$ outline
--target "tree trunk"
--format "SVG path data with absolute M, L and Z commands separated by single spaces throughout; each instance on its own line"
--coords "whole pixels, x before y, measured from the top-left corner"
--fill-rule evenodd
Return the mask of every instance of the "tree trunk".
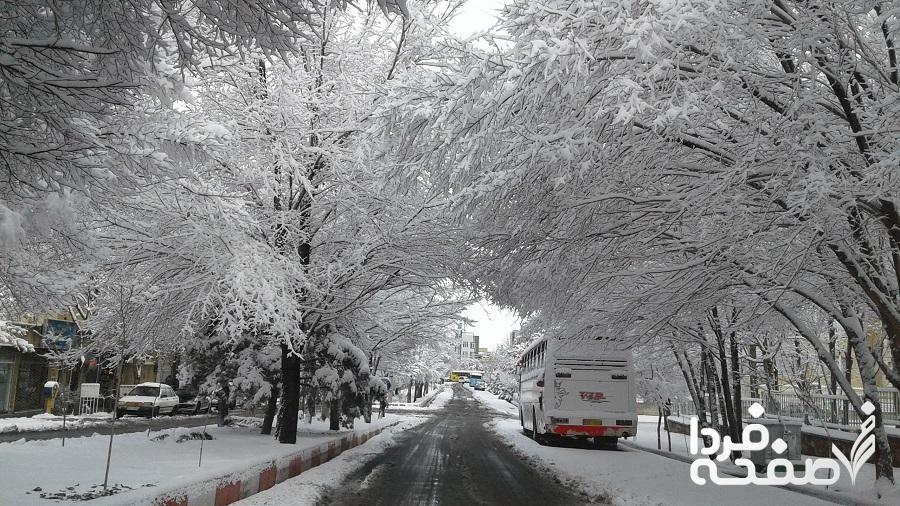
M 730 334 L 730 350 L 733 397 L 734 413 L 735 425 L 734 430 L 737 434 L 738 438 L 732 441 L 739 441 L 743 430 L 742 423 L 742 399 L 740 359 L 736 333 L 732 331 Z
M 758 371 L 757 350 L 757 346 L 754 344 L 750 344 L 749 349 L 750 366 L 749 377 L 750 385 L 749 385 L 751 397 L 759 399 L 761 398 L 759 388 L 759 380 L 757 372 Z
M 301 364 L 300 357 L 289 353 L 287 345 L 282 345 L 282 404 L 279 419 L 279 443 L 295 444 L 297 439 L 297 427 L 300 396 L 300 386 L 299 381 Z
M 364 421 L 367 423 L 371 423 L 372 413 L 372 404 L 373 402 L 370 394 L 367 393 L 364 397 L 364 402 L 362 403 L 363 415 Z
M 267 435 L 271 435 L 271 433 L 278 405 L 279 389 L 273 386 L 267 404 L 266 412 L 263 421 L 261 430 L 261 434 Z
M 658 414 L 657 433 L 657 437 L 658 449 L 661 450 L 661 427 L 663 416 L 663 411 L 662 407 L 658 405 Z
M 668 451 L 672 452 L 671 435 L 668 418 L 671 414 L 671 400 L 667 399 L 665 406 L 663 409 L 664 421 L 664 428 L 667 434 Z
M 840 307 L 846 318 L 854 318 L 859 324 L 845 329 L 848 340 L 848 346 L 852 347 L 856 359 L 865 397 L 874 407 L 875 424 L 874 429 L 876 451 L 875 458 L 876 479 L 885 478 L 893 484 L 894 483 L 892 450 L 884 426 L 882 416 L 882 410 L 877 389 L 876 378 L 878 367 L 865 340 L 865 336 L 861 319 L 855 316 L 849 307 Z M 865 421 L 866 417 L 865 413 L 859 413 L 860 419 Z
M 853 355 L 852 347 L 849 339 L 848 338 L 845 353 L 844 376 L 848 384 L 852 384 L 852 377 Z M 849 422 L 849 410 L 850 406 L 848 402 L 843 405 L 842 422 L 846 426 Z
M 316 411 L 316 407 L 318 395 L 318 389 L 309 389 L 305 398 L 306 407 L 305 405 L 306 417 L 307 423 L 311 423 Z
M 220 428 L 226 425 L 229 412 L 229 399 L 230 395 L 229 388 L 225 386 L 217 392 L 218 402 L 218 420 L 217 424 Z
M 713 306 L 710 320 L 713 325 L 714 336 L 716 340 L 721 373 L 720 377 L 721 389 L 721 397 L 723 401 L 722 407 L 727 425 L 728 433 L 734 442 L 740 442 L 740 434 L 737 430 L 737 424 L 733 402 L 731 385 L 729 381 L 729 376 L 728 363 L 725 346 L 725 336 L 720 321 L 717 307 Z M 739 458 L 741 455 L 738 450 L 731 458 Z M 738 412 L 741 406 L 738 405 Z
M 710 412 L 710 423 L 719 430 L 720 433 L 727 432 L 721 430 L 723 424 L 727 423 L 723 418 L 719 416 L 719 402 L 717 384 L 717 379 L 714 366 L 712 360 L 711 352 L 705 349 L 701 355 L 702 366 L 704 368 L 706 379 L 706 390 L 708 397 L 708 408 Z
M 835 321 L 833 316 L 829 319 L 828 330 L 828 351 L 830 355 L 835 356 L 836 352 L 836 342 L 837 342 L 834 324 Z M 834 372 L 829 372 L 828 393 L 833 396 L 836 395 L 837 389 L 837 378 Z M 830 415 L 832 420 L 837 419 L 837 401 L 834 399 L 830 399 L 829 404 Z
M 769 402 L 766 407 L 766 411 L 773 414 L 781 414 L 780 405 L 774 395 L 774 391 L 773 384 L 777 384 L 777 372 L 775 369 L 774 363 L 771 358 L 771 355 L 768 343 L 768 337 L 764 337 L 762 349 L 763 353 L 763 372 L 765 381 L 766 391 L 768 396 Z
M 689 390 L 690 394 L 702 427 L 706 427 L 706 419 L 702 393 L 696 381 L 694 373 L 686 354 L 683 356 L 681 352 L 673 345 L 672 349 Z
M 334 397 L 330 403 L 329 424 L 329 430 L 336 431 L 340 429 L 340 425 L 341 399 L 338 397 Z

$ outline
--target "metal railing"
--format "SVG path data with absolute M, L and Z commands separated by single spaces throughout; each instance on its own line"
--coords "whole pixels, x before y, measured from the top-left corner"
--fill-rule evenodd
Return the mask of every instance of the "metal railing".
M 110 395 L 100 395 L 99 390 L 99 384 L 95 384 L 98 388 L 90 394 L 86 394 L 84 389 L 77 394 L 77 398 L 72 406 L 72 412 L 76 415 L 84 415 L 112 411 L 117 397 Z M 120 398 L 128 393 L 136 385 L 120 385 L 119 388 L 118 398 Z
M 771 395 L 764 391 L 759 398 L 749 397 L 742 397 L 741 408 L 743 418 L 750 418 L 747 410 L 753 403 L 757 402 L 764 406 L 767 416 L 802 420 L 805 424 L 838 428 L 859 427 L 862 422 L 849 400 L 844 395 L 814 394 L 801 395 L 794 392 L 778 392 Z M 900 392 L 892 388 L 878 388 L 879 400 L 881 404 L 882 416 L 885 425 L 900 426 Z M 697 415 L 696 409 L 692 401 L 678 401 L 673 407 L 674 414 L 685 415 Z

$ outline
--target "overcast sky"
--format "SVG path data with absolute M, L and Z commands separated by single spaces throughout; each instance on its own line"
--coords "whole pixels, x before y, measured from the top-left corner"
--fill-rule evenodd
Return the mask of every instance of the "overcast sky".
M 519 319 L 514 312 L 503 310 L 484 301 L 483 303 L 469 306 L 464 312 L 464 316 L 473 320 L 478 320 L 471 326 L 467 326 L 465 330 L 480 336 L 479 346 L 493 349 L 507 339 L 511 330 L 518 329 L 520 325 Z
M 505 0 L 470 0 L 463 8 L 459 16 L 456 17 L 450 25 L 451 29 L 460 35 L 464 36 L 468 36 L 476 32 L 485 30 L 497 21 L 497 11 L 506 3 Z

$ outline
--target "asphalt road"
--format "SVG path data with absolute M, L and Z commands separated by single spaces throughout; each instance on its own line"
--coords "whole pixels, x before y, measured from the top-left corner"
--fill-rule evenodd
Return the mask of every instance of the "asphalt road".
M 549 505 L 572 506 L 586 503 L 583 498 L 534 468 L 508 447 L 484 425 L 493 416 L 475 400 L 466 387 L 454 385 L 454 397 L 432 419 L 400 435 L 398 443 L 370 461 L 350 477 L 340 489 L 330 493 L 319 505 L 363 505 L 367 506 L 436 505 L 460 506 L 491 505 Z
M 177 416 L 173 417 L 163 416 L 152 419 L 142 419 L 131 417 L 126 417 L 117 422 L 115 428 L 116 434 L 139 432 L 146 431 L 149 427 L 153 430 L 181 427 L 194 427 L 206 424 L 214 424 L 218 421 L 215 413 L 211 415 L 187 416 Z M 22 439 L 29 440 L 44 440 L 61 438 L 64 431 L 60 430 L 6 433 L 0 434 L 0 443 L 16 441 Z M 113 429 L 112 424 L 103 423 L 82 428 L 68 429 L 64 433 L 66 438 L 82 437 L 100 434 L 109 435 Z

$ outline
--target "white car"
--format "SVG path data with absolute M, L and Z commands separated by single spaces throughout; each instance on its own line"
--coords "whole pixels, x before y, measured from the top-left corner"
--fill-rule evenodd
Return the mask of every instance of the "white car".
M 176 413 L 179 398 L 170 386 L 158 383 L 147 382 L 137 385 L 123 397 L 119 399 L 116 414 L 117 418 L 127 414 L 141 415 L 151 417 L 158 416 L 164 414 L 172 415 Z

